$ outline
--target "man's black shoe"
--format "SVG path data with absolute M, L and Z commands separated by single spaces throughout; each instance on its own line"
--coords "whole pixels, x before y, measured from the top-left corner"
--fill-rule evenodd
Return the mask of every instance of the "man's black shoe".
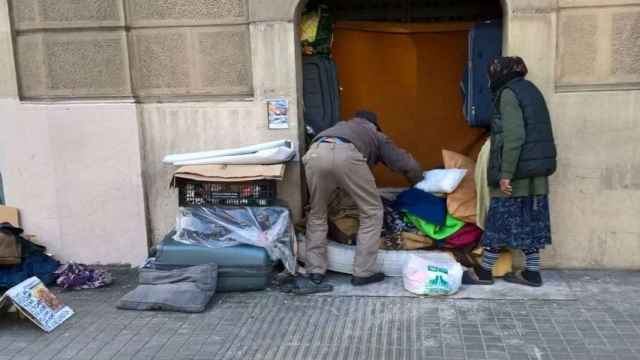
M 384 273 L 377 273 L 367 277 L 359 277 L 353 276 L 351 280 L 352 285 L 355 286 L 362 286 L 379 282 L 382 282 L 385 278 L 385 277 Z
M 323 274 L 316 273 L 312 273 L 309 275 L 309 279 L 316 284 L 320 284 L 324 281 L 325 275 Z

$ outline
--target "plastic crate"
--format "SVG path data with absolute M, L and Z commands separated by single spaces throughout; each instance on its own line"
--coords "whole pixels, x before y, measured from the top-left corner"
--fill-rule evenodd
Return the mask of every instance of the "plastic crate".
M 183 179 L 179 179 L 176 184 L 179 189 L 179 206 L 183 207 L 198 206 L 269 206 L 273 205 L 276 199 L 276 190 L 277 188 L 275 180 L 264 180 L 244 182 L 203 182 Z

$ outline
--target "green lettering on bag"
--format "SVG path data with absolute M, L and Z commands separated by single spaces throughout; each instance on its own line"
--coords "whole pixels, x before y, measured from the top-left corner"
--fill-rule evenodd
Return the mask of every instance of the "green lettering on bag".
M 445 268 L 443 268 L 431 265 L 428 265 L 427 269 L 431 272 L 437 272 L 445 274 L 448 274 L 448 270 Z
M 445 280 L 442 275 L 439 275 L 434 278 L 428 281 L 428 288 L 431 294 L 448 294 L 450 290 L 449 282 Z

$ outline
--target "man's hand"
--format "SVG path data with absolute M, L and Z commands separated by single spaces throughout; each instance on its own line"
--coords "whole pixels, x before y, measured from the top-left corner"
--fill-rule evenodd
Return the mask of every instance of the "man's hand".
M 509 179 L 501 179 L 500 182 L 500 188 L 502 192 L 508 196 L 510 196 L 512 195 L 512 191 L 511 180 Z

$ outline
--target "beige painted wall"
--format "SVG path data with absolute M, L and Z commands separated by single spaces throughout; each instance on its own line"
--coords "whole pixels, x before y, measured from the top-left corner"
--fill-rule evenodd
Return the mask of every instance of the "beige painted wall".
M 91 263 L 118 263 L 141 264 L 147 255 L 147 239 L 141 175 L 141 158 L 136 106 L 132 103 L 38 104 L 21 103 L 18 98 L 7 2 L 2 0 L 0 7 L 0 120 L 0 153 L 5 192 L 7 203 L 20 208 L 22 224 L 28 233 L 36 235 L 38 240 L 60 259 Z
M 145 216 L 141 176 L 140 149 L 135 104 L 21 104 L 11 100 L 5 100 L 2 107 L 0 135 L 6 158 L 3 174 L 7 203 L 20 208 L 22 223 L 27 232 L 32 233 L 54 254 L 61 259 L 81 262 L 106 264 L 119 263 L 141 264 L 147 256 Z
M 638 78 L 640 74 L 640 37 L 640 1 L 592 1 L 585 0 L 535 1 L 509 1 L 507 39 L 504 47 L 508 53 L 522 55 L 530 67 L 531 79 L 543 89 L 551 110 L 559 153 L 559 170 L 552 178 L 552 218 L 553 246 L 543 254 L 543 261 L 548 267 L 571 268 L 640 268 L 640 229 L 636 217 L 640 210 L 636 177 L 640 176 L 637 159 L 640 130 L 640 96 Z

